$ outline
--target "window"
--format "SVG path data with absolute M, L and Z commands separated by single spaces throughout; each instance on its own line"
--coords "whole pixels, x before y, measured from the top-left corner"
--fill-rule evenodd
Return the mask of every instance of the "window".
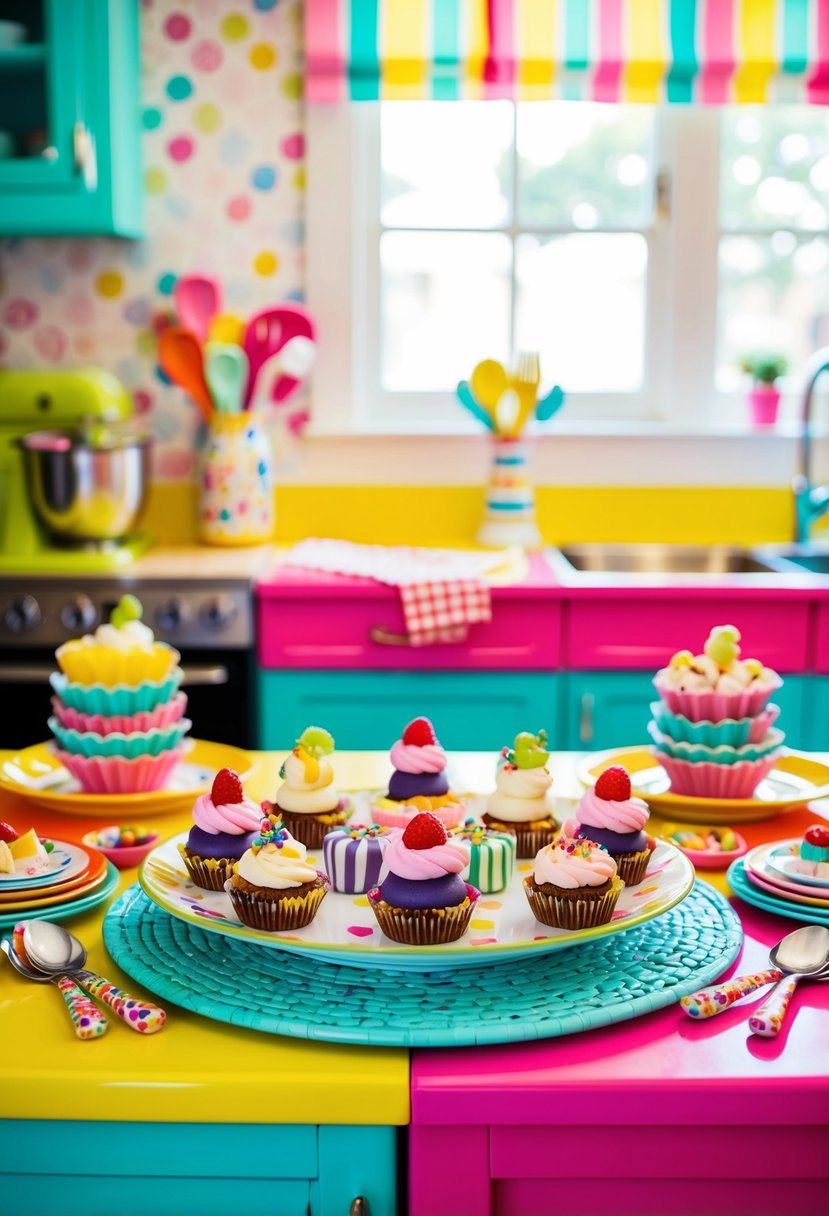
M 566 423 L 604 430 L 637 422 L 708 432 L 742 425 L 745 416 L 739 358 L 756 349 L 780 350 L 796 372 L 811 350 L 829 340 L 829 117 L 818 107 L 715 109 L 600 105 L 581 102 L 413 102 L 312 109 L 309 155 L 309 295 L 331 340 L 315 376 L 316 429 L 426 432 L 472 428 L 454 397 L 453 387 L 484 356 L 506 360 L 519 349 L 540 350 L 543 381 L 560 383 L 567 393 Z M 326 191 L 313 190 L 314 173 L 326 179 Z

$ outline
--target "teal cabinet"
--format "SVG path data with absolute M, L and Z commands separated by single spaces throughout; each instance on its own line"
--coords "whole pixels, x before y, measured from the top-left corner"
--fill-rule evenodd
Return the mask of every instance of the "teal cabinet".
M 561 675 L 562 709 L 559 718 L 564 736 L 555 745 L 573 750 L 599 750 L 650 743 L 646 725 L 650 717 L 649 704 L 658 697 L 652 682 L 654 671 L 617 670 L 613 671 L 569 671 Z M 786 734 L 786 745 L 803 750 L 819 749 L 819 737 L 829 741 L 829 678 L 785 674 L 783 685 L 772 700 L 782 708 L 778 724 Z M 820 713 L 808 710 L 818 699 L 823 707 L 823 725 Z M 812 686 L 820 683 L 824 686 L 818 691 Z
M 140 142 L 139 4 L 137 0 L 13 0 L 2 5 L 2 15 L 25 26 L 25 39 L 16 45 L 0 49 L 0 234 L 5 235 L 112 235 L 139 237 L 144 230 Z
M 163 1124 L 26 1120 L 0 1122 L 0 1134 L 7 1149 L 0 1163 L 3 1203 L 0 1208 L 18 1216 L 42 1216 L 46 1212 L 70 1216 L 89 1216 L 90 1212 L 117 1212 L 121 1216 L 197 1212 L 202 1216 L 223 1216 L 230 1212 L 243 1212 L 248 1216 L 346 1216 L 359 1196 L 365 1200 L 365 1211 L 380 1215 L 397 1211 L 397 1131 L 392 1127 L 216 1124 Z
M 259 748 L 276 750 L 290 748 L 308 723 L 319 723 L 331 731 L 340 750 L 376 749 L 390 746 L 408 720 L 420 713 L 432 718 L 442 744 L 450 750 L 499 750 L 521 730 L 546 728 L 555 747 L 561 747 L 557 707 L 559 674 L 548 672 L 318 671 L 260 669 L 257 674 L 258 698 Z

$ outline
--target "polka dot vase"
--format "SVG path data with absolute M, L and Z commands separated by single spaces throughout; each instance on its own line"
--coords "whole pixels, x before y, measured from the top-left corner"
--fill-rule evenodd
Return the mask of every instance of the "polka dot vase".
M 210 420 L 200 466 L 199 534 L 202 543 L 221 546 L 243 546 L 264 543 L 272 538 L 274 527 L 274 488 L 271 447 L 267 434 L 255 420 L 246 414 L 217 414 Z

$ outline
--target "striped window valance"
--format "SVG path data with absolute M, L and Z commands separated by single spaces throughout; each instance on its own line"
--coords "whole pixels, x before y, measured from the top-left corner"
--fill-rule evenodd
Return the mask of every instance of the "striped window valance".
M 306 98 L 313 101 L 431 98 L 436 99 L 583 99 L 603 101 L 707 103 L 829 102 L 829 0 L 305 0 Z

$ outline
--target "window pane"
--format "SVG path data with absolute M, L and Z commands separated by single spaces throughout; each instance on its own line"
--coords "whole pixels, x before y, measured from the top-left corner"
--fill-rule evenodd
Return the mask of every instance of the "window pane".
M 721 239 L 719 250 L 719 289 L 717 384 L 723 390 L 736 389 L 740 383 L 739 362 L 741 356 L 758 350 L 783 353 L 795 373 L 813 350 L 829 342 L 829 240 L 822 238 L 799 240 L 790 232 L 778 232 L 771 237 L 729 236 Z
M 484 357 L 505 358 L 508 352 L 509 314 L 510 241 L 502 234 L 456 234 L 405 232 L 386 232 L 381 238 L 381 385 L 388 391 L 427 391 L 450 390 Z
M 545 239 L 527 235 L 518 238 L 516 249 L 516 348 L 540 350 L 543 378 L 560 384 L 567 392 L 632 391 L 641 388 L 644 376 L 646 279 L 648 254 L 646 238 L 639 234 L 579 234 Z
M 518 222 L 523 225 L 543 225 L 589 229 L 596 227 L 628 228 L 646 226 L 652 213 L 654 110 L 642 106 L 630 107 L 579 102 L 520 103 L 517 124 L 518 176 Z
M 739 107 L 723 112 L 721 119 L 720 190 L 720 216 L 723 227 L 738 229 L 765 228 L 780 226 L 811 230 L 824 230 L 829 222 L 829 115 L 819 106 L 786 106 L 782 107 Z
M 510 222 L 511 152 L 513 136 L 513 108 L 510 102 L 416 102 L 385 102 L 381 107 L 381 223 L 388 227 L 496 227 Z

